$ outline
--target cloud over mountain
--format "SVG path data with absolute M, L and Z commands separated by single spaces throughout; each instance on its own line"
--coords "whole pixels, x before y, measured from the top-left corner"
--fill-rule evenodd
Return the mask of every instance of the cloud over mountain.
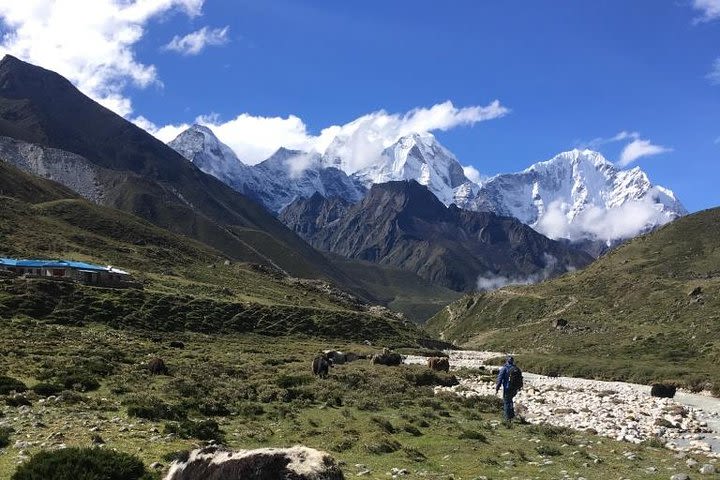
M 305 151 L 324 153 L 336 138 L 342 138 L 343 157 L 355 159 L 349 167 L 351 173 L 376 161 L 381 152 L 402 137 L 415 132 L 445 131 L 460 126 L 470 125 L 504 116 L 511 112 L 497 99 L 484 106 L 456 107 L 450 100 L 430 107 L 418 107 L 404 113 L 391 113 L 381 110 L 364 115 L 343 125 L 335 125 L 324 128 L 316 135 L 311 134 L 303 120 L 294 115 L 284 117 L 262 117 L 244 113 L 227 121 L 222 121 L 215 116 L 199 116 L 194 123 L 210 127 L 218 138 L 232 148 L 243 162 L 250 165 L 259 163 L 281 147 Z M 188 128 L 189 124 L 171 125 L 159 127 L 143 119 L 138 124 L 166 143 Z
M 0 2 L 0 17 L 5 31 L 0 44 L 0 55 L 9 54 L 60 73 L 71 81 L 83 92 L 120 115 L 126 116 L 133 112 L 132 104 L 124 89 L 129 85 L 144 87 L 161 84 L 155 66 L 142 63 L 136 57 L 135 46 L 142 38 L 149 21 L 174 11 L 180 11 L 191 17 L 200 15 L 204 0 L 97 0 L 82 3 L 82 13 L 78 14 L 77 2 L 70 0 L 23 0 Z

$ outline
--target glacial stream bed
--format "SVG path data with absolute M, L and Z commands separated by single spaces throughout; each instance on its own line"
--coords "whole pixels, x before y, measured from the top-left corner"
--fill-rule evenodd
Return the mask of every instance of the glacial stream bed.
M 707 395 L 678 391 L 673 399 L 659 398 L 650 396 L 651 386 L 622 382 L 605 381 L 568 377 L 551 377 L 524 372 L 524 389 L 515 397 L 516 411 L 531 423 L 543 423 L 583 430 L 595 431 L 600 435 L 630 442 L 637 443 L 654 438 L 662 440 L 669 448 L 701 453 L 720 458 L 720 399 Z M 448 351 L 451 370 L 464 367 L 471 368 L 494 368 L 484 362 L 502 355 L 496 352 L 464 351 Z M 460 385 L 453 387 L 438 387 L 437 391 L 450 391 L 460 395 L 495 395 L 494 382 L 488 382 L 485 377 L 460 378 Z M 426 363 L 426 357 L 408 356 L 404 362 L 415 364 Z

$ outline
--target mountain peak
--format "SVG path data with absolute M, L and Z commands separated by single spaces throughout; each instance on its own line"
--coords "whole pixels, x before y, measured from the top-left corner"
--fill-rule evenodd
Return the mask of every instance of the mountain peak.
M 515 217 L 551 238 L 567 238 L 573 240 L 598 240 L 609 244 L 634 236 L 666 223 L 688 213 L 669 190 L 653 185 L 645 172 L 638 167 L 626 170 L 620 169 L 606 159 L 601 153 L 587 149 L 574 149 L 557 154 L 549 160 L 537 163 L 519 173 L 498 175 L 481 186 L 478 195 L 462 207 L 477 210 L 485 210 Z
M 215 138 L 217 138 L 217 137 L 211 128 L 207 127 L 207 126 L 195 123 L 196 124 L 193 124 L 187 129 L 183 132 L 180 134 L 190 131 L 197 131 Z
M 448 205 L 454 202 L 456 189 L 470 182 L 465 175 L 462 167 L 454 155 L 439 143 L 431 133 L 412 133 L 402 137 L 382 152 L 377 161 L 354 173 L 354 177 L 365 186 L 393 181 L 406 180 L 415 180 L 419 183 L 426 186 L 443 204 Z
M 589 166 L 596 169 L 609 169 L 616 170 L 616 167 L 599 152 L 588 149 L 576 149 L 562 152 L 556 155 L 551 159 L 534 164 L 525 170 L 527 172 L 538 171 L 536 170 L 551 168 L 556 165 L 561 164 L 567 164 L 576 167 L 581 164 Z

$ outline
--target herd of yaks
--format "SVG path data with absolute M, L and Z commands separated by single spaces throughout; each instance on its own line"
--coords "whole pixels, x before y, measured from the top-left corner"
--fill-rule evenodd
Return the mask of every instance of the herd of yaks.
M 333 350 L 327 350 L 313 359 L 312 364 L 312 373 L 321 378 L 326 378 L 332 366 L 343 364 L 363 359 L 368 359 L 368 355 L 362 355 L 350 352 L 347 353 Z M 385 348 L 382 353 L 377 353 L 369 356 L 370 363 L 377 365 L 396 366 L 402 364 L 405 358 L 400 354 Z M 427 360 L 427 367 L 433 370 L 448 372 L 450 366 L 448 357 L 429 357 Z

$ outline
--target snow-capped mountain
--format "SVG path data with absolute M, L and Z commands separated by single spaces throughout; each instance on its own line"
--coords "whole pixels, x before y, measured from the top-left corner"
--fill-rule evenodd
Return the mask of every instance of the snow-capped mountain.
M 274 212 L 278 212 L 298 198 L 308 198 L 317 193 L 325 197 L 339 197 L 352 203 L 359 201 L 364 196 L 366 189 L 337 168 L 324 166 L 320 154 L 280 148 L 271 157 L 257 165 L 250 167 L 252 174 L 252 179 L 246 182 L 245 189 L 252 192 L 267 208 Z
M 181 133 L 175 139 L 167 144 L 193 163 L 202 171 L 214 176 L 229 185 L 235 187 L 236 182 L 250 175 L 248 167 L 240 161 L 231 148 L 221 142 L 209 128 L 204 126 L 195 124 Z
M 276 213 L 298 198 L 308 198 L 317 193 L 327 197 L 337 196 L 354 203 L 364 197 L 365 187 L 337 168 L 324 165 L 320 154 L 280 148 L 269 158 L 259 164 L 251 166 L 243 164 L 229 147 L 220 141 L 208 127 L 197 125 L 193 125 L 167 144 L 187 158 L 203 171 L 214 176 L 235 189 L 257 200 L 269 210 Z
M 633 237 L 688 213 L 671 190 L 653 185 L 646 174 L 638 167 L 627 170 L 618 169 L 598 152 L 578 149 L 562 153 L 547 161 L 538 163 L 519 173 L 499 175 L 483 183 L 475 195 L 459 205 L 463 208 L 480 211 L 491 211 L 502 215 L 513 216 L 551 238 L 567 238 L 571 240 L 601 240 L 607 242 Z
M 337 196 L 351 203 L 358 202 L 372 185 L 401 180 L 414 180 L 427 187 L 446 207 L 453 203 L 464 209 L 475 211 L 488 211 L 516 218 L 551 238 L 598 242 L 608 245 L 650 230 L 688 213 L 671 190 L 652 184 L 644 171 L 637 167 L 626 170 L 619 169 L 597 152 L 589 150 L 574 150 L 562 153 L 549 160 L 535 164 L 522 172 L 498 175 L 478 185 L 467 178 L 459 161 L 429 133 L 405 135 L 384 149 L 368 143 L 370 147 L 353 145 L 348 137 L 337 137 L 322 154 L 281 148 L 265 161 L 253 166 L 244 165 L 229 147 L 220 142 L 207 127 L 193 125 L 169 144 L 193 162 L 202 170 L 215 176 L 239 191 L 256 199 L 270 210 L 277 213 L 298 198 L 308 198 L 317 193 L 326 197 Z
M 371 159 L 370 164 L 358 169 L 353 168 L 357 159 L 348 158 L 352 153 L 345 148 L 344 139 L 336 138 L 328 148 L 323 156 L 324 164 L 338 167 L 349 173 L 362 184 L 368 188 L 375 184 L 404 180 L 415 180 L 419 183 L 428 187 L 446 206 L 456 202 L 456 197 L 463 199 L 476 190 L 476 186 L 465 175 L 461 165 L 452 153 L 440 144 L 431 133 L 414 133 L 400 138 L 393 144 L 383 150 L 375 160 Z

